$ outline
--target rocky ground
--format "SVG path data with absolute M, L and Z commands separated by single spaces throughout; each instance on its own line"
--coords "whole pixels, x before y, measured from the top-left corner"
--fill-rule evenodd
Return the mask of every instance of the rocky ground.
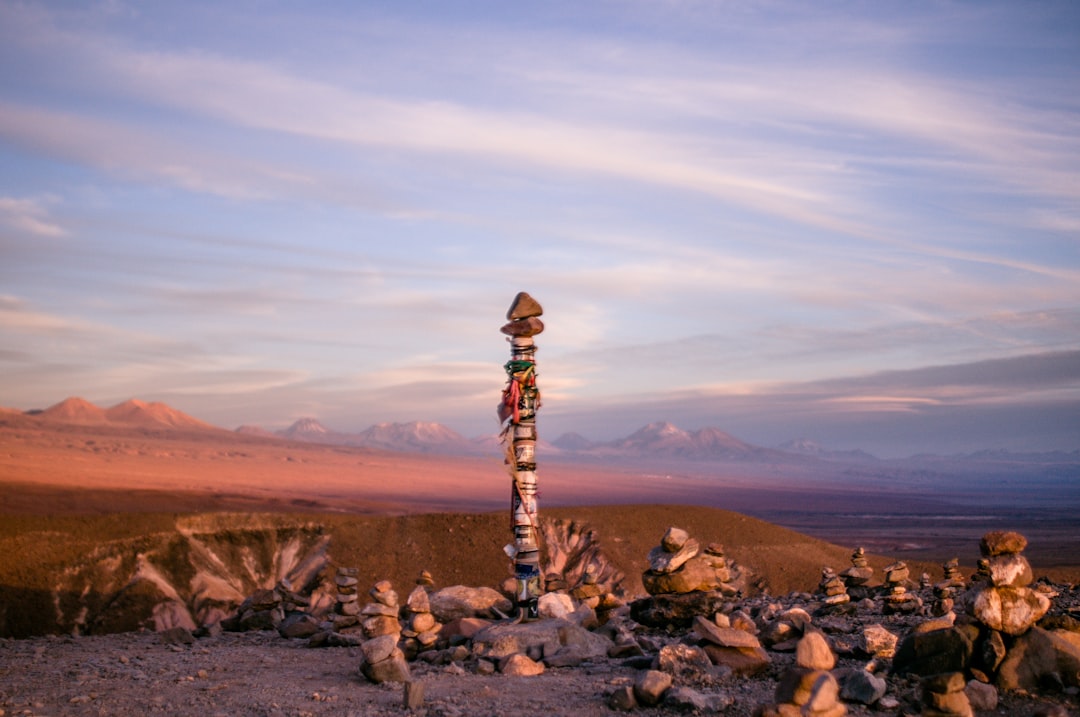
M 128 714 L 269 716 L 342 715 L 422 715 L 454 717 L 469 715 L 617 715 L 608 700 L 619 688 L 634 685 L 648 667 L 649 658 L 592 658 L 572 667 L 549 667 L 537 676 L 511 676 L 482 669 L 482 661 L 465 651 L 459 660 L 411 661 L 411 678 L 424 692 L 421 700 L 413 693 L 413 708 L 405 707 L 406 691 L 402 683 L 371 684 L 358 670 L 363 655 L 359 647 L 308 648 L 307 640 L 281 638 L 275 630 L 211 635 L 188 642 L 171 640 L 165 633 L 142 632 L 80 637 L 59 636 L 0 641 L 0 715 L 124 715 Z M 769 669 L 754 677 L 740 676 L 724 669 L 675 673 L 674 685 L 687 687 L 712 705 L 701 712 L 746 717 L 761 705 L 773 702 L 778 680 L 795 662 L 795 653 L 769 651 Z M 839 658 L 835 670 L 866 667 L 868 658 L 849 648 L 862 625 L 878 622 L 899 635 L 920 619 L 910 616 L 884 616 L 863 610 L 852 615 L 821 620 Z M 1002 693 L 995 709 L 977 714 L 1058 716 L 1080 714 L 1080 698 L 1075 687 L 1036 694 L 1021 692 Z M 886 696 L 872 707 L 847 703 L 851 715 L 918 714 L 919 678 L 889 676 Z M 690 631 L 637 628 L 641 643 L 654 646 L 692 642 Z M 1055 610 L 1074 613 L 1080 604 L 1080 590 L 1062 585 Z M 644 716 L 694 711 L 690 706 L 662 705 L 633 712 Z M 781 608 L 806 604 L 805 596 L 792 596 L 777 603 Z M 878 660 L 883 676 L 889 663 Z

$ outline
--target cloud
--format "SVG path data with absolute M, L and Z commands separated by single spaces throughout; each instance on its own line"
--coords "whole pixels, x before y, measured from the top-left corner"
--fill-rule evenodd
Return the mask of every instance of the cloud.
M 0 197 L 0 225 L 5 226 L 22 233 L 32 236 L 51 238 L 57 238 L 67 236 L 67 230 L 49 220 L 48 212 L 41 201 L 31 199 L 7 197 Z

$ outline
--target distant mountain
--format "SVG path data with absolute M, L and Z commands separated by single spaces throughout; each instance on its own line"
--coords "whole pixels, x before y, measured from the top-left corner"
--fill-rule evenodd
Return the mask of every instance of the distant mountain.
M 552 442 L 552 445 L 564 451 L 583 451 L 592 448 L 595 444 L 578 433 L 570 432 L 561 435 Z
M 261 427 L 253 425 L 242 425 L 235 429 L 235 433 L 246 435 L 267 438 L 281 438 L 277 434 Z
M 624 439 L 597 445 L 579 452 L 596 455 L 615 455 L 629 457 L 661 457 L 690 460 L 718 460 L 751 461 L 790 460 L 791 456 L 782 452 L 749 444 L 716 428 L 708 427 L 695 431 L 685 431 L 668 422 L 654 422 L 643 427 Z
M 861 450 L 838 451 L 826 449 L 819 444 L 809 439 L 802 438 L 789 441 L 777 447 L 779 450 L 794 454 L 838 461 L 878 461 L 879 459 L 871 454 Z
M 107 409 L 103 409 L 81 398 L 71 397 L 42 411 L 33 413 L 43 420 L 83 425 L 119 425 L 143 428 L 151 428 L 220 430 L 213 426 L 160 402 L 147 403 L 136 399 L 131 399 Z
M 397 451 L 434 452 L 461 452 L 466 448 L 471 448 L 470 442 L 460 434 L 439 423 L 414 421 L 406 423 L 379 423 L 355 435 L 361 445 Z
M 137 399 L 132 399 L 105 410 L 105 416 L 109 422 L 148 428 L 216 429 L 212 425 L 194 418 L 161 402 L 146 403 Z
M 77 397 L 70 397 L 36 414 L 43 418 L 66 423 L 89 424 L 103 424 L 109 421 L 104 410 L 84 399 Z
M 344 440 L 339 440 L 339 436 L 345 435 L 331 431 L 314 418 L 304 416 L 296 421 L 286 429 L 276 432 L 276 435 L 292 440 L 321 443 L 344 444 Z

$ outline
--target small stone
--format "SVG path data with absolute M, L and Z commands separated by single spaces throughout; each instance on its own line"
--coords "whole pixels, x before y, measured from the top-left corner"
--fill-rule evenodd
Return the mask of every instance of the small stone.
M 965 687 L 964 691 L 967 696 L 971 709 L 977 712 L 989 712 L 997 709 L 999 695 L 996 687 L 976 680 L 970 680 Z
M 538 317 L 543 314 L 543 310 L 540 304 L 526 292 L 519 292 L 515 297 L 506 315 L 508 321 L 531 317 Z
M 543 664 L 530 659 L 530 657 L 522 653 L 515 653 L 503 659 L 500 665 L 500 672 L 506 675 L 513 676 L 534 676 L 542 674 L 545 669 Z
M 418 709 L 423 706 L 424 700 L 424 683 L 419 681 L 411 681 L 403 682 L 403 707 L 406 709 Z
M 675 553 L 682 549 L 690 537 L 688 532 L 675 526 L 670 526 L 667 530 L 661 541 L 661 545 L 668 553 Z
M 542 320 L 536 317 L 526 317 L 526 318 L 515 320 L 508 323 L 501 327 L 501 332 L 512 337 L 531 337 L 543 332 L 544 326 Z
M 630 686 L 623 686 L 616 689 L 608 698 L 608 706 L 612 709 L 620 711 L 632 711 L 638 708 L 638 703 L 635 697 L 634 688 Z
M 887 684 L 886 680 L 861 669 L 847 671 L 838 678 L 841 685 L 840 697 L 845 701 L 860 703 L 866 705 L 872 705 L 878 702 L 885 694 L 887 690 Z
M 672 676 L 659 670 L 647 670 L 641 674 L 635 682 L 633 690 L 637 700 L 642 706 L 653 707 L 659 704 L 665 691 L 672 686 Z

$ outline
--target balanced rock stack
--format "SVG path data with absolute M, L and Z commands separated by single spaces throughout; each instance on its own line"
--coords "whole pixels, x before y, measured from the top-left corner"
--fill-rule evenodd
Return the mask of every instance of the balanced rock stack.
M 965 587 L 966 583 L 959 568 L 959 561 L 956 557 L 942 564 L 944 580 L 933 586 L 934 601 L 931 607 L 931 615 L 936 616 L 943 616 L 952 612 L 954 605 L 954 598 L 957 592 Z
M 1028 587 L 1033 581 L 1032 569 L 1026 558 L 1021 554 L 1027 543 L 1026 538 L 1018 533 L 1009 531 L 993 531 L 985 535 L 980 543 L 980 551 L 984 557 L 979 563 L 983 573 L 980 580 L 975 581 L 967 598 L 968 612 L 983 624 L 993 630 L 1014 636 L 1027 632 L 1050 608 L 1050 599 L 1040 592 Z
M 819 585 L 819 591 L 824 595 L 823 602 L 825 606 L 830 607 L 842 605 L 849 603 L 851 599 L 848 594 L 846 585 L 843 579 L 835 573 L 831 567 L 824 567 L 822 570 L 822 576 Z
M 858 546 L 851 555 L 852 566 L 839 574 L 844 581 L 849 595 L 858 599 L 862 599 L 870 595 L 866 587 L 874 575 L 874 569 L 870 567 L 863 548 Z
M 959 566 L 959 562 L 958 558 L 953 558 L 942 565 L 943 573 L 943 581 L 937 585 L 944 587 L 955 588 L 961 589 L 966 587 L 966 583 Z
M 669 527 L 663 537 L 660 545 L 652 549 L 648 555 L 649 569 L 643 573 L 642 580 L 645 590 L 651 595 L 705 591 L 719 591 L 728 595 L 734 595 L 739 591 L 728 582 L 731 578 L 731 571 L 723 554 L 723 547 L 712 543 L 702 550 L 699 543 L 684 530 L 676 527 Z
M 922 682 L 922 695 L 923 707 L 921 714 L 925 717 L 973 717 L 974 713 L 965 689 L 966 683 L 963 673 L 953 672 L 930 676 Z
M 360 667 L 360 672 L 372 682 L 379 683 L 390 681 L 405 682 L 410 681 L 410 673 L 404 652 L 398 646 L 402 630 L 398 617 L 400 609 L 397 595 L 389 581 L 383 580 L 376 583 L 369 593 L 375 602 L 367 604 L 360 610 L 365 641 L 360 647 L 364 657 Z
M 410 658 L 421 652 L 435 648 L 442 626 L 432 614 L 428 592 L 425 585 L 419 583 L 409 595 L 406 601 L 406 605 L 409 616 L 407 626 L 402 632 L 404 645 L 407 654 Z
M 758 712 L 764 717 L 783 717 L 787 715 L 798 715 L 802 717 L 839 717 L 847 713 L 847 708 L 840 700 L 840 685 L 830 671 L 836 665 L 836 658 L 823 634 L 815 629 L 808 629 L 796 647 L 796 666 L 788 670 L 781 678 L 777 686 L 775 696 L 777 704 L 764 707 Z
M 922 600 L 916 595 L 908 592 L 909 578 L 910 572 L 906 564 L 902 561 L 898 561 L 884 568 L 886 572 L 885 583 L 885 592 L 883 610 L 884 614 L 909 614 L 917 612 L 922 606 Z

